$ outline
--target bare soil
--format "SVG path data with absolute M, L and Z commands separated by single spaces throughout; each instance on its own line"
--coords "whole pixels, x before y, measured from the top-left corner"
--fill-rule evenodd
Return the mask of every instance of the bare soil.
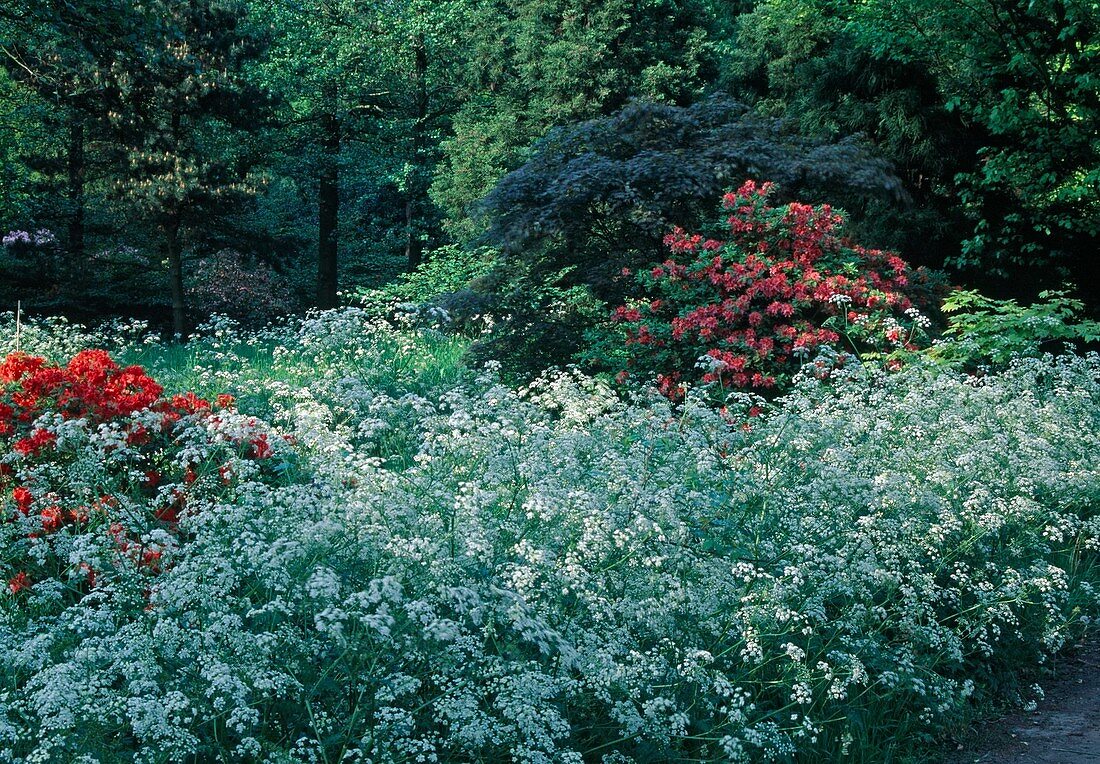
M 1054 676 L 1048 681 L 1040 682 L 1046 696 L 1034 712 L 1016 711 L 978 725 L 958 742 L 959 749 L 944 758 L 945 764 L 1100 764 L 1100 640 L 1094 637 L 1060 658 Z

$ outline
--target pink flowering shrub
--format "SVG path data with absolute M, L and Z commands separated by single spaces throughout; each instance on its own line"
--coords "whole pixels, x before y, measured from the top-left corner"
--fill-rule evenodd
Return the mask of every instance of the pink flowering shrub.
M 298 306 L 290 286 L 269 266 L 263 263 L 249 262 L 236 250 L 224 249 L 204 260 L 202 268 L 197 270 L 188 292 L 189 301 L 198 313 L 205 316 L 215 313 L 228 315 L 246 325 L 261 325 L 278 316 L 293 312 Z
M 713 383 L 722 388 L 767 389 L 782 385 L 824 346 L 861 355 L 882 357 L 891 368 L 900 365 L 903 353 L 918 349 L 928 322 L 914 306 L 913 272 L 899 255 L 856 245 L 843 236 L 844 217 L 826 204 L 818 207 L 797 203 L 775 208 L 767 203 L 774 184 L 750 181 L 721 199 L 730 235 L 723 241 L 675 229 L 664 239 L 671 256 L 636 278 L 651 299 L 621 305 L 613 313 L 622 364 L 618 378 L 656 376 L 662 392 L 674 399 L 682 395 L 685 382 Z

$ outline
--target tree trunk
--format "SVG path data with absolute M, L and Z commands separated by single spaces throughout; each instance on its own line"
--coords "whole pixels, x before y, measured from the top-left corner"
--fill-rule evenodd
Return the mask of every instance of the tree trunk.
M 424 160 L 423 156 L 426 146 L 426 137 L 428 104 L 427 81 L 427 53 L 423 34 L 419 34 L 416 41 L 414 65 L 414 120 L 412 128 L 412 175 L 408 180 L 406 191 L 405 217 L 406 237 L 405 255 L 408 267 L 411 271 L 421 264 L 423 253 L 423 242 L 421 238 L 421 230 L 420 211 L 426 191 Z
M 181 222 L 179 213 L 171 213 L 164 227 L 165 239 L 169 269 L 169 277 L 172 306 L 173 332 L 180 338 L 184 335 L 186 318 L 184 296 L 182 256 L 180 241 L 180 232 Z
M 169 268 L 169 282 L 172 307 L 173 331 L 177 338 L 183 338 L 186 322 L 186 317 L 180 233 L 183 216 L 182 209 L 176 204 L 171 204 L 165 210 L 164 227 L 166 251 Z M 177 110 L 172 112 L 171 133 L 171 153 L 176 154 L 180 141 L 182 118 L 181 113 Z
M 70 118 L 70 124 L 68 154 L 68 191 L 70 206 L 70 216 L 68 228 L 68 249 L 74 263 L 81 266 L 85 250 L 85 193 L 84 189 L 85 177 L 84 126 L 81 116 L 74 110 Z
M 405 256 L 409 271 L 414 270 L 422 263 L 422 244 L 417 233 L 416 216 L 416 206 L 412 198 L 406 200 L 405 209 L 406 237 Z
M 339 220 L 339 156 L 341 148 L 341 133 L 339 119 L 335 112 L 335 93 L 321 116 L 322 163 L 319 175 L 318 197 L 319 227 L 317 286 L 317 306 L 324 309 L 337 307 Z

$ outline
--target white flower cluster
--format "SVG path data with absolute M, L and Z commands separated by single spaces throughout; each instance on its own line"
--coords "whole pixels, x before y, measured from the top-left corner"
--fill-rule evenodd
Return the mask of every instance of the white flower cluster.
M 930 328 L 932 323 L 930 318 L 925 315 L 916 307 L 910 307 L 905 310 L 905 315 L 910 318 L 913 324 L 922 329 L 926 330 Z

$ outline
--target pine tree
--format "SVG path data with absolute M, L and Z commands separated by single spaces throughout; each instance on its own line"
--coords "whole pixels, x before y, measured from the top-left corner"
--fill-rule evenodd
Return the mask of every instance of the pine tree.
M 119 42 L 125 65 L 113 73 L 118 105 L 108 114 L 117 135 L 117 164 L 123 169 L 114 188 L 117 194 L 156 229 L 167 266 L 174 332 L 182 334 L 186 325 L 183 254 L 188 233 L 199 229 L 209 219 L 248 199 L 258 188 L 250 173 L 252 161 L 244 134 L 262 121 L 268 100 L 243 74 L 244 67 L 265 49 L 264 37 L 248 25 L 245 3 L 234 0 L 152 0 L 140 6 L 140 24 L 135 35 Z
M 49 121 L 62 125 L 65 132 L 63 170 L 66 180 L 67 249 L 75 262 L 82 260 L 85 247 L 85 191 L 87 168 L 86 146 L 90 134 L 101 133 L 111 96 L 110 79 L 121 63 L 114 41 L 125 39 L 131 34 L 137 21 L 129 2 L 122 0 L 67 0 L 29 0 L 18 12 L 0 8 L 0 46 L 3 64 L 12 78 L 38 96 L 49 114 Z M 32 164 L 52 164 L 51 158 L 40 154 L 53 147 L 36 144 L 27 160 Z

